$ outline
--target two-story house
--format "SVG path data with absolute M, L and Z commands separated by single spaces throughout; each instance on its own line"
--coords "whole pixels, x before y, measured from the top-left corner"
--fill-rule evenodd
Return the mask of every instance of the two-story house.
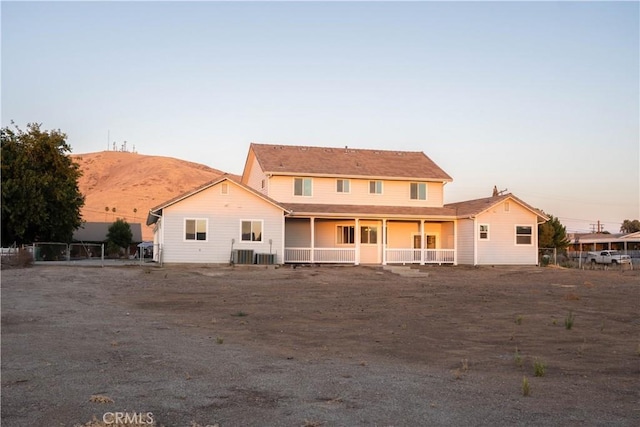
M 273 254 L 275 263 L 424 264 L 537 264 L 537 223 L 548 220 L 545 215 L 510 194 L 444 205 L 444 186 L 453 179 L 422 152 L 255 144 L 251 144 L 240 183 L 225 176 L 152 209 L 147 224 L 156 224 L 155 235 L 156 252 L 163 262 L 223 263 L 231 261 L 233 250 L 252 250 L 256 253 Z

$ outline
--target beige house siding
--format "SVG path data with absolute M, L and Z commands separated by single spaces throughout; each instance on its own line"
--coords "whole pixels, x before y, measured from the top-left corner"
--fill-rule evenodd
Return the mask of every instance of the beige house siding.
M 277 207 L 229 181 L 223 181 L 229 183 L 229 192 L 225 195 L 221 194 L 220 183 L 191 196 L 173 205 L 164 208 L 163 214 L 161 240 L 172 244 L 163 244 L 162 261 L 169 263 L 228 263 L 230 259 L 233 239 L 233 249 L 252 249 L 256 253 L 269 253 L 271 247 L 272 253 L 277 253 L 277 262 L 282 264 L 284 247 L 283 236 L 284 218 L 282 209 Z M 207 241 L 185 241 L 185 219 L 207 219 Z M 262 242 L 241 242 L 241 220 L 263 221 Z M 272 244 L 268 244 L 271 238 Z
M 369 194 L 369 179 L 350 179 L 350 193 L 337 193 L 336 188 L 336 178 L 314 177 L 307 177 L 301 174 L 300 178 L 312 178 L 312 196 L 294 196 L 294 176 L 274 176 L 269 179 L 268 196 L 282 203 L 308 203 L 331 204 L 368 205 L 393 206 L 431 207 L 443 207 L 443 182 L 427 182 L 427 200 L 410 200 L 410 181 L 393 181 L 389 180 L 383 181 L 383 194 Z M 258 185 L 255 189 L 260 190 L 260 178 L 253 168 L 249 177 L 258 176 L 257 178 L 250 178 L 249 186 Z
M 242 178 L 242 183 L 252 188 L 265 195 L 268 195 L 269 181 L 266 175 L 260 167 L 252 151 L 249 151 L 245 173 Z
M 457 221 L 457 263 L 460 264 L 475 265 L 474 254 L 474 221 L 471 219 L 463 219 Z
M 477 242 L 477 263 L 483 265 L 508 265 L 513 264 L 518 265 L 537 264 L 537 216 L 517 203 L 510 201 L 509 206 L 509 212 L 505 211 L 505 203 L 500 203 L 489 210 L 477 216 L 475 235 Z M 516 245 L 516 225 L 532 226 L 532 245 Z M 480 224 L 489 224 L 489 238 L 485 240 L 478 238 Z

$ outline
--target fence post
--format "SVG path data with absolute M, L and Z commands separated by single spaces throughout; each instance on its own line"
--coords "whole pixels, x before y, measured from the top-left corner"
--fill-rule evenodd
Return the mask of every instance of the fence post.
M 104 243 L 102 243 L 101 248 L 101 267 L 104 267 Z
M 68 244 L 66 244 L 66 260 L 69 265 L 70 263 L 70 245 Z

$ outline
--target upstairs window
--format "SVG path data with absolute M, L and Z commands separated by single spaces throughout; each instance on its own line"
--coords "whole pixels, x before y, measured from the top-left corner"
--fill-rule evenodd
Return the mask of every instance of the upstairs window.
M 294 178 L 294 196 L 312 196 L 312 178 Z
M 411 183 L 410 186 L 410 196 L 411 200 L 426 200 L 427 196 L 427 188 L 426 183 Z
M 339 193 L 349 193 L 350 191 L 350 180 L 346 179 L 338 179 L 336 182 L 336 192 Z
M 185 241 L 207 241 L 207 219 L 185 219 Z
M 355 230 L 354 226 L 337 226 L 337 244 L 353 244 L 355 241 Z
M 520 226 L 516 226 L 516 245 L 532 245 L 533 241 L 532 236 L 533 238 L 532 231 L 533 230 L 532 226 Z
M 505 201 L 504 204 L 504 212 L 510 212 L 510 206 L 509 201 Z
M 376 181 L 369 181 L 369 193 L 372 194 L 382 194 L 382 190 L 383 184 L 382 186 L 382 181 L 378 180 Z
M 222 183 L 220 189 L 221 187 L 221 193 L 222 195 L 226 195 L 229 194 L 229 184 L 225 182 L 226 183 Z
M 479 239 L 482 240 L 489 240 L 489 225 L 487 224 L 480 224 L 479 227 Z
M 262 234 L 263 224 L 262 220 L 242 220 L 241 223 L 241 240 L 249 242 L 250 241 L 255 241 L 259 242 L 262 241 Z

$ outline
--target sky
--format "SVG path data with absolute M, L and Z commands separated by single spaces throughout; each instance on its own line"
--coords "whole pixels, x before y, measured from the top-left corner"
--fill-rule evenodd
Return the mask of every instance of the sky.
M 250 142 L 278 144 L 422 151 L 454 178 L 445 188 L 445 203 L 491 196 L 494 185 L 559 218 L 569 232 L 590 232 L 600 220 L 602 229 L 616 233 L 624 219 L 640 219 L 640 7 L 638 2 L 36 2 L 1 2 L 1 119 L 3 128 L 13 121 L 22 128 L 32 121 L 65 132 L 75 155 L 126 146 L 142 154 L 175 157 L 241 175 Z

